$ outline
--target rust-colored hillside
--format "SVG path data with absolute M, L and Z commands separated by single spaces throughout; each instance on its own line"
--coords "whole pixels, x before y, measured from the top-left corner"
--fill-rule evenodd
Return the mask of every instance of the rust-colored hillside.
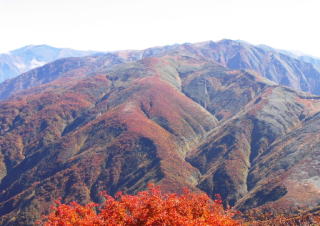
M 279 86 L 255 72 L 230 69 L 185 47 L 164 49 L 152 53 L 128 52 L 92 57 L 63 59 L 27 73 L 1 87 L 11 91 L 15 86 L 15 95 L 0 103 L 0 212 L 2 225 L 32 225 L 42 214 L 46 214 L 54 200 L 61 197 L 63 202 L 76 201 L 81 203 L 102 201 L 99 193 L 104 190 L 111 194 L 121 191 L 132 193 L 145 189 L 148 183 L 157 183 L 166 191 L 181 191 L 182 187 L 204 191 L 212 197 L 219 192 L 225 203 L 243 211 L 254 208 L 305 208 L 316 207 L 320 201 L 319 133 L 320 123 L 320 97 Z

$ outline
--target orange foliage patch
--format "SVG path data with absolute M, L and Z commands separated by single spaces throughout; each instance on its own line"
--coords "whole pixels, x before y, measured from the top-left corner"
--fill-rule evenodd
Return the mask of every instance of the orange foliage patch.
M 92 225 L 129 225 L 133 226 L 138 225 L 198 225 L 240 225 L 240 223 L 232 218 L 234 214 L 231 210 L 224 210 L 220 199 L 213 201 L 205 194 L 201 193 L 192 193 L 186 190 L 181 194 L 169 193 L 171 194 L 162 194 L 158 187 L 151 185 L 147 191 L 140 192 L 136 195 L 124 195 L 120 193 L 114 198 L 108 195 L 104 195 L 106 200 L 100 208 L 94 202 L 83 206 L 75 202 L 68 205 L 57 202 L 58 206 L 54 208 L 54 211 L 46 217 L 45 226 L 54 226 L 75 225 L 79 226 Z M 97 214 L 95 208 L 99 209 Z

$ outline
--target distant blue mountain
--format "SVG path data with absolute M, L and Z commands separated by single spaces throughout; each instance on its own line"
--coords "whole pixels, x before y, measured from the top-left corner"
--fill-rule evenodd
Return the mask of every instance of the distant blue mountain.
M 0 54 L 0 82 L 3 82 L 5 80 L 16 77 L 20 74 L 50 62 L 61 58 L 72 57 L 80 57 L 97 53 L 93 51 L 82 51 L 64 48 L 57 48 L 46 45 L 29 45 L 24 47 L 17 49 L 7 53 Z

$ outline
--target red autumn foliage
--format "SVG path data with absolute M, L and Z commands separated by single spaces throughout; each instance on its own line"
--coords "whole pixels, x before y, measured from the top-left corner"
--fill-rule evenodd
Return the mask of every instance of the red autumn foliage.
M 215 225 L 240 225 L 239 221 L 233 220 L 234 212 L 230 210 L 224 210 L 221 200 L 218 196 L 218 200 L 212 201 L 206 194 L 200 193 L 193 193 L 187 190 L 180 194 L 171 193 L 163 195 L 158 187 L 151 185 L 147 191 L 140 192 L 136 195 L 125 195 L 120 193 L 114 198 L 105 194 L 105 201 L 100 208 L 94 203 L 90 203 L 84 206 L 74 202 L 68 205 L 57 202 L 58 206 L 54 207 L 54 211 L 45 218 L 44 226 L 68 226 L 117 225 L 128 225 L 132 226 L 145 225 L 184 225 L 188 226 Z

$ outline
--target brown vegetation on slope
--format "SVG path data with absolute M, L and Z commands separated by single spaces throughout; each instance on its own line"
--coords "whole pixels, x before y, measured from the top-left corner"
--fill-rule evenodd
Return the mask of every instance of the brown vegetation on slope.
M 319 101 L 316 96 L 305 99 L 304 95 L 263 80 L 260 76 L 244 71 L 230 70 L 186 52 L 174 53 L 158 58 L 148 58 L 135 62 L 106 67 L 101 64 L 96 67 L 80 68 L 49 83 L 27 90 L 5 102 L 1 102 L 0 115 L 1 120 L 0 165 L 1 178 L 0 209 L 3 225 L 18 224 L 31 225 L 41 214 L 48 213 L 52 201 L 62 196 L 62 202 L 77 201 L 84 204 L 90 201 L 100 202 L 99 191 L 106 190 L 112 195 L 121 190 L 128 193 L 135 193 L 145 188 L 148 182 L 158 183 L 166 191 L 176 191 L 183 187 L 188 187 L 193 190 L 203 190 L 212 197 L 216 193 L 221 193 L 226 204 L 235 205 L 238 209 L 258 208 L 273 203 L 275 209 L 289 203 L 299 206 L 307 205 L 315 206 L 319 200 L 318 191 L 318 139 L 311 139 L 318 136 L 319 112 Z M 303 195 L 299 192 L 303 188 L 307 191 Z

